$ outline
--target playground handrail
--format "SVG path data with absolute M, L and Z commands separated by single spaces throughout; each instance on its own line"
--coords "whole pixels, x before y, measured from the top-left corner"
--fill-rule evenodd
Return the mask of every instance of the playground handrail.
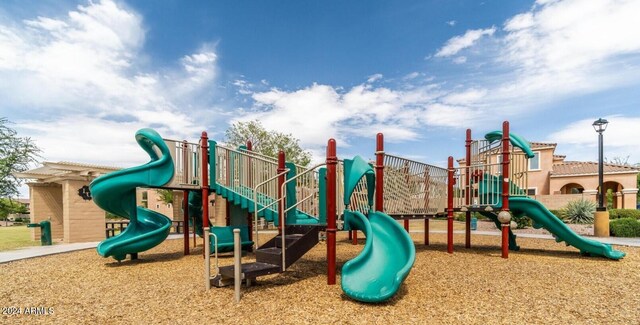
M 278 198 L 274 199 L 271 203 L 263 205 L 261 209 L 258 208 L 258 201 L 257 197 L 258 189 L 268 183 L 278 179 L 281 176 L 286 175 L 289 171 L 289 169 L 285 169 L 283 172 L 279 173 L 272 177 L 256 185 L 253 189 L 254 213 L 254 220 L 255 238 L 255 242 L 254 244 L 257 249 L 258 245 L 258 218 L 259 212 L 261 212 L 273 205 L 280 202 L 283 198 Z

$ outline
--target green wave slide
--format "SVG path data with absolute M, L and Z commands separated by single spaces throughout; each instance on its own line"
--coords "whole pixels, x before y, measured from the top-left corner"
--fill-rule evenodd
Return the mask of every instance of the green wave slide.
M 169 149 L 159 134 L 154 130 L 146 128 L 136 132 L 135 137 L 138 144 L 147 152 L 151 159 L 147 164 L 124 169 L 98 177 L 90 184 L 90 188 L 94 202 L 102 209 L 115 215 L 130 219 L 129 225 L 121 234 L 107 239 L 98 244 L 97 251 L 103 257 L 113 256 L 118 261 L 125 259 L 127 254 L 132 254 L 151 249 L 166 239 L 169 233 L 171 225 L 171 220 L 162 214 L 136 205 L 136 187 L 160 187 L 171 181 L 174 171 L 174 165 Z M 160 149 L 160 157 L 154 148 Z
M 408 275 L 415 261 L 415 246 L 409 234 L 391 217 L 381 212 L 370 211 L 367 216 L 357 211 L 345 210 L 345 221 L 351 229 L 357 229 L 363 231 L 366 237 L 366 242 L 363 250 L 358 256 L 344 264 L 341 273 L 341 286 L 345 294 L 353 299 L 365 302 L 382 302 L 388 300 L 397 292 L 404 280 Z
M 623 258 L 626 254 L 620 251 L 614 250 L 611 245 L 602 243 L 597 241 L 582 237 L 575 233 L 565 224 L 538 201 L 525 197 L 509 197 L 509 209 L 516 214 L 524 214 L 533 220 L 536 229 L 543 227 L 551 232 L 556 238 L 557 242 L 565 241 L 569 245 L 578 248 L 582 254 L 586 254 L 604 257 L 616 260 Z

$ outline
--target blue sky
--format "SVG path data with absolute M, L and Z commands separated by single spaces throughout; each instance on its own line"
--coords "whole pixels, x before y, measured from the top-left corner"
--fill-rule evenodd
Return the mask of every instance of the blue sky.
M 46 161 L 75 161 L 124 167 L 146 161 L 145 153 L 137 148 L 132 136 L 139 127 L 155 127 L 164 137 L 195 140 L 202 130 L 221 141 L 225 130 L 233 121 L 259 119 L 268 128 L 293 134 L 317 157 L 321 157 L 328 137 L 336 137 L 340 156 L 373 156 L 375 133 L 386 133 L 387 151 L 441 166 L 449 155 L 459 157 L 463 154 L 465 128 L 472 128 L 475 138 L 500 127 L 503 120 L 510 120 L 512 131 L 532 141 L 557 142 L 559 154 L 567 154 L 567 160 L 596 160 L 597 137 L 590 124 L 601 116 L 612 122 L 605 134 L 606 157 L 629 157 L 631 163 L 640 162 L 636 137 L 640 122 L 640 19 L 640 1 L 377 1 L 38 1 L 27 4 L 16 0 L 4 0 L 0 6 L 0 115 L 8 117 L 23 136 L 30 136 L 43 148 Z

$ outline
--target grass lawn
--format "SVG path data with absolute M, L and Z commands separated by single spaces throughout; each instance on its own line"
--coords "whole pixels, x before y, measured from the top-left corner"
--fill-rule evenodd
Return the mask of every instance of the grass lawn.
M 39 246 L 41 241 L 35 241 L 31 240 L 31 230 L 26 227 L 26 225 L 18 226 L 0 227 L 0 251 L 10 250 L 23 247 L 34 246 Z

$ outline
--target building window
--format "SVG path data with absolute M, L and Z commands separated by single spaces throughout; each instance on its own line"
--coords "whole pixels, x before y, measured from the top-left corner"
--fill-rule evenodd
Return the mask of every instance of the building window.
M 534 155 L 534 157 L 529 159 L 529 170 L 540 170 L 540 157 L 539 152 L 535 152 Z
M 537 188 L 528 188 L 527 190 L 527 194 L 528 196 L 532 196 L 537 195 Z

